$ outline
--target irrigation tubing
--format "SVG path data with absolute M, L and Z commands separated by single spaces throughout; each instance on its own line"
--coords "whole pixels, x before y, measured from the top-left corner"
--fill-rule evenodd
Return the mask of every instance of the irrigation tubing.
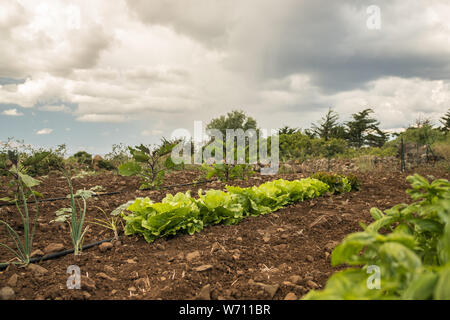
M 70 250 L 66 250 L 50 254 L 43 256 L 41 256 L 30 259 L 30 263 L 35 263 L 43 261 L 56 259 L 66 255 L 74 253 L 74 249 L 68 249 Z M 99 241 L 85 245 L 82 247 L 82 251 L 88 249 L 106 242 L 110 242 L 115 239 L 114 238 L 108 239 L 107 239 Z M 8 264 L 4 265 L 0 265 L 0 271 L 6 269 L 8 266 Z
M 163 189 L 168 189 L 177 187 L 188 186 L 207 183 L 216 181 L 218 180 L 211 179 L 213 180 L 208 180 L 202 181 L 183 184 L 179 184 L 165 186 L 159 187 Z M 36 202 L 40 203 L 47 202 L 52 202 L 62 200 L 66 200 L 69 198 L 65 197 L 55 197 L 57 198 L 53 198 L 41 199 Z M 125 193 L 127 191 L 123 190 L 125 191 L 120 191 L 104 193 L 100 193 L 93 195 L 94 197 L 109 196 Z M 0 207 L 13 206 L 15 206 L 15 203 L 0 203 Z M 154 190 L 151 188 L 147 188 L 143 189 L 138 190 L 140 191 L 145 191 Z M 35 203 L 35 201 L 27 201 L 27 204 L 31 204 Z

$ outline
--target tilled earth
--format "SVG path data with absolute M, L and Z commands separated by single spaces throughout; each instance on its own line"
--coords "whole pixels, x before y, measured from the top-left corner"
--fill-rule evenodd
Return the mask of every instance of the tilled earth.
M 235 226 L 219 225 L 207 228 L 193 236 L 181 235 L 148 243 L 141 237 L 120 235 L 119 241 L 114 241 L 112 246 L 99 246 L 86 250 L 78 257 L 67 255 L 55 260 L 44 261 L 26 268 L 11 266 L 0 273 L 0 288 L 8 286 L 14 289 L 16 299 L 220 299 L 248 299 L 252 300 L 300 298 L 310 290 L 323 288 L 330 275 L 339 269 L 330 266 L 330 252 L 347 234 L 360 230 L 358 222 L 370 223 L 372 219 L 369 212 L 371 206 L 386 209 L 398 203 L 410 201 L 405 191 L 408 187 L 405 177 L 412 173 L 372 172 L 367 174 L 357 173 L 363 183 L 361 191 L 338 195 L 326 196 L 297 204 L 267 215 L 247 218 Z M 74 189 L 87 188 L 100 185 L 108 192 L 124 191 L 118 195 L 100 197 L 88 200 L 88 220 L 101 217 L 100 208 L 108 212 L 129 200 L 146 196 L 158 202 L 168 193 L 184 192 L 190 189 L 193 196 L 201 189 L 223 189 L 225 184 L 218 182 L 152 191 L 137 191 L 140 182 L 134 178 L 125 178 L 108 173 L 77 179 L 74 184 Z M 55 216 L 55 211 L 70 204 L 67 200 L 39 204 L 40 212 L 33 249 L 40 250 L 45 254 L 55 248 L 59 250 L 72 248 L 68 225 L 59 223 L 49 223 Z M 67 196 L 68 190 L 65 180 L 56 175 L 44 178 L 38 189 L 46 198 Z M 269 180 L 281 178 L 290 180 L 304 178 L 304 174 L 287 174 L 274 176 L 255 176 L 246 181 L 236 181 L 229 184 L 244 186 L 258 185 Z M 197 171 L 174 172 L 168 176 L 167 185 L 188 183 L 202 178 Z M 68 267 L 72 265 L 79 266 L 82 276 L 80 289 L 67 290 Z M 111 238 L 113 234 L 108 230 L 91 224 L 84 243 Z M 15 228 L 20 230 L 20 224 L 15 207 L 0 207 L 0 219 L 6 220 Z M 418 169 L 418 173 L 449 179 L 450 172 L 436 169 Z M 12 244 L 8 238 L 5 227 L 0 228 L 0 243 Z M 0 261 L 5 261 L 13 257 L 4 249 L 0 248 Z M 0 188 L 0 198 L 8 194 L 7 187 Z

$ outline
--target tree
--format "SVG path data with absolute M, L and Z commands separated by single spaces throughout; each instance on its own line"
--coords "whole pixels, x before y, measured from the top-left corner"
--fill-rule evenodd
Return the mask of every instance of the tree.
M 284 126 L 278 130 L 278 133 L 279 135 L 284 134 L 291 135 L 302 131 L 298 128 L 292 128 L 288 126 Z
M 243 111 L 238 110 L 234 110 L 230 112 L 225 116 L 221 116 L 212 120 L 206 127 L 207 130 L 215 129 L 220 130 L 224 137 L 226 136 L 226 129 L 242 129 L 245 131 L 251 129 L 257 130 L 257 123 L 255 119 L 246 115 Z
M 323 139 L 327 141 L 332 138 L 340 138 L 335 135 L 342 134 L 343 127 L 338 125 L 339 115 L 335 111 L 330 108 L 324 118 L 322 116 L 322 120 L 312 126 L 312 133 Z
M 441 122 L 443 126 L 441 127 L 441 131 L 443 131 L 446 135 L 450 130 L 450 108 L 445 115 L 441 118 L 440 122 Z
M 388 135 L 379 128 L 380 122 L 370 116 L 370 114 L 375 112 L 369 108 L 359 112 L 352 115 L 353 120 L 346 123 L 347 131 L 347 139 L 350 145 L 357 148 L 360 148 L 367 145 L 371 146 L 382 147 L 387 140 Z
M 430 157 L 430 153 L 434 157 L 434 153 L 431 147 L 441 134 L 438 129 L 435 129 L 431 120 L 429 119 L 417 119 L 415 125 L 411 126 L 404 132 L 402 134 L 406 141 L 415 142 L 418 151 L 420 146 L 425 146 L 426 150 L 426 155 L 428 161 Z

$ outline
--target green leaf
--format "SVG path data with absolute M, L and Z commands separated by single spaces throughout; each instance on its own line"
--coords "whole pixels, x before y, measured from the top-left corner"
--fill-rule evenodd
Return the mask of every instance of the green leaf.
M 429 272 L 421 275 L 409 284 L 408 288 L 405 291 L 402 298 L 408 300 L 422 300 L 431 299 L 433 296 L 433 292 L 435 288 L 437 282 L 439 278 L 437 274 Z
M 128 163 L 121 164 L 118 169 L 119 170 L 119 174 L 123 176 L 133 176 L 140 173 L 142 170 L 141 166 L 135 162 L 126 162 Z
M 440 272 L 439 277 L 434 293 L 434 299 L 441 300 L 450 300 L 450 265 L 446 265 L 444 269 Z
M 378 220 L 384 217 L 384 215 L 381 210 L 380 210 L 376 208 L 371 208 L 370 211 L 371 216 L 376 220 Z
M 22 173 L 19 171 L 17 171 L 17 173 L 24 184 L 29 188 L 35 187 L 36 186 L 40 184 L 40 181 L 33 178 L 27 175 Z

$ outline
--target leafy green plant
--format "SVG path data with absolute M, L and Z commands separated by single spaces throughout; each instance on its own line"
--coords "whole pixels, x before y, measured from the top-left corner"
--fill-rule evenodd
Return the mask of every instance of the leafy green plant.
M 352 186 L 347 177 L 342 175 L 332 173 L 324 172 L 317 172 L 310 177 L 316 179 L 317 179 L 325 183 L 330 186 L 330 187 L 329 191 L 334 194 L 335 193 L 341 193 L 348 192 L 352 190 Z M 355 188 L 357 187 L 357 183 L 354 179 Z
M 15 204 L 23 225 L 23 240 L 18 232 L 11 227 L 6 221 L 0 220 L 0 224 L 3 224 L 6 228 L 9 237 L 13 240 L 16 249 L 14 249 L 7 245 L 0 242 L 0 246 L 5 248 L 9 251 L 13 253 L 19 264 L 28 265 L 30 261 L 33 244 L 33 240 L 35 232 L 37 220 L 39 215 L 39 209 L 35 193 L 33 192 L 32 188 L 39 185 L 39 181 L 21 172 L 14 164 L 8 172 L 8 174 L 12 175 L 17 186 L 17 198 L 12 200 Z M 30 212 L 27 201 L 27 193 L 24 188 L 29 189 L 28 195 L 33 197 L 35 202 L 35 214 L 32 223 L 30 220 Z M 0 265 L 7 265 L 14 262 L 8 261 L 10 262 L 2 263 Z M 23 212 L 18 203 L 21 202 L 23 207 Z
M 375 221 L 368 226 L 362 225 L 363 231 L 348 235 L 333 251 L 331 260 L 332 266 L 345 265 L 354 267 L 335 274 L 329 279 L 324 291 L 310 291 L 304 299 L 450 299 L 450 184 L 448 180 L 438 179 L 430 183 L 427 179 L 416 174 L 407 178 L 412 188 L 406 191 L 414 202 L 410 204 L 399 204 L 383 212 L 376 208 L 372 208 L 370 212 Z M 381 281 L 379 289 L 372 289 L 367 285 L 370 269 L 373 265 L 380 269 Z
M 130 147 L 128 148 L 134 160 L 129 162 L 124 163 L 119 166 L 119 173 L 123 176 L 137 176 L 141 178 L 141 184 L 140 189 L 156 189 L 163 183 L 166 171 L 177 169 L 181 165 L 175 165 L 170 158 L 171 151 L 177 142 L 169 143 L 163 140 L 162 145 L 153 149 L 147 146 L 141 145 L 134 148 Z
M 140 234 L 149 242 L 159 238 L 183 232 L 190 234 L 201 231 L 206 226 L 222 223 L 227 224 L 237 224 L 244 218 L 248 216 L 255 216 L 272 212 L 292 203 L 314 198 L 323 195 L 330 187 L 319 180 L 309 178 L 300 180 L 288 181 L 281 179 L 265 183 L 259 186 L 244 188 L 227 186 L 227 192 L 216 190 L 210 190 L 204 193 L 200 190 L 198 199 L 191 197 L 189 192 L 185 193 L 178 193 L 174 196 L 169 194 L 159 203 L 154 203 L 148 198 L 139 198 L 126 209 L 131 213 L 122 215 L 126 222 L 125 229 L 125 235 Z

